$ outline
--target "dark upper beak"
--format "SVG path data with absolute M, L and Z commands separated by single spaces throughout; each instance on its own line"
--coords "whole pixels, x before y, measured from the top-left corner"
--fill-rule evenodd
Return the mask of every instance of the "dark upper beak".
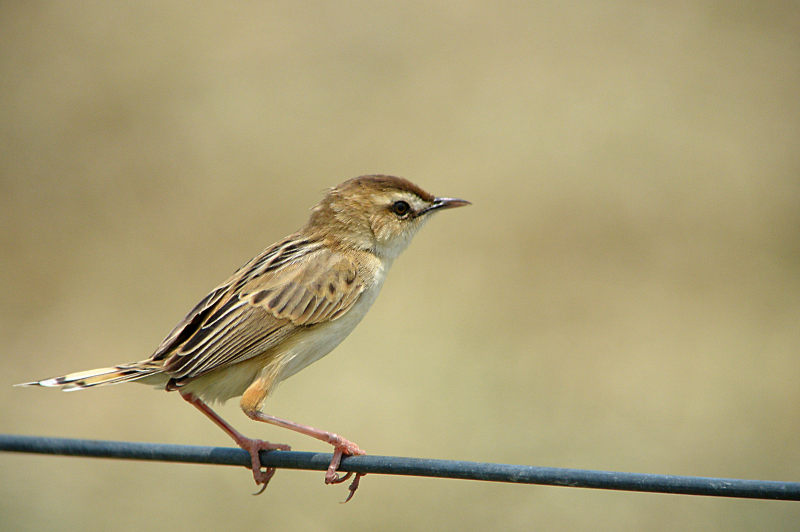
M 435 198 L 432 204 L 421 212 L 418 214 L 422 214 L 437 210 L 452 208 L 469 205 L 472 203 L 464 199 L 450 198 Z

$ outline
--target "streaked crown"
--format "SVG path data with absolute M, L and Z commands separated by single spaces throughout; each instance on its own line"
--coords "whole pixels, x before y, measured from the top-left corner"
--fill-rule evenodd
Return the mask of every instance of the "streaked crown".
M 413 236 L 423 225 L 431 213 L 442 209 L 468 205 L 468 201 L 451 198 L 437 198 L 413 183 L 403 178 L 385 175 L 367 175 L 351 179 L 329 190 L 325 197 L 314 207 L 306 230 L 337 241 L 343 245 L 371 251 L 386 258 L 393 259 L 403 251 Z

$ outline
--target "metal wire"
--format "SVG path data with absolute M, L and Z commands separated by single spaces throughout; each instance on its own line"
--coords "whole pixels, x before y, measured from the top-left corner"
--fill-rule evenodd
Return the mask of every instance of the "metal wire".
M 374 474 L 390 474 L 590 488 L 645 492 L 800 501 L 800 482 L 769 481 L 630 473 L 445 460 L 365 455 L 346 457 L 342 460 L 340 470 Z M 185 445 L 56 438 L 0 434 L 0 451 L 76 456 L 242 466 L 251 468 L 249 454 L 241 449 Z M 262 465 L 269 467 L 312 470 L 326 470 L 332 454 L 288 451 L 261 452 Z

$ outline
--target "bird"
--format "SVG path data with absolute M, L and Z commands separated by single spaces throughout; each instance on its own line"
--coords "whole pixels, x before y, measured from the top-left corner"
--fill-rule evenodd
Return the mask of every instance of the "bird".
M 463 199 L 434 196 L 405 178 L 383 175 L 366 175 L 350 179 L 328 190 L 312 210 L 309 220 L 300 230 L 267 247 L 199 301 L 145 360 L 75 373 L 16 385 L 50 387 L 71 391 L 127 382 L 146 384 L 177 393 L 217 425 L 250 455 L 252 473 L 259 493 L 263 492 L 276 470 L 261 465 L 259 451 L 290 450 L 290 446 L 247 437 L 218 415 L 209 405 L 241 396 L 240 406 L 246 417 L 311 436 L 333 446 L 333 456 L 325 475 L 325 484 L 343 483 L 354 474 L 350 471 L 341 477 L 337 471 L 343 456 L 366 454 L 356 444 L 339 435 L 264 413 L 263 404 L 277 384 L 329 353 L 352 332 L 373 304 L 395 259 L 403 252 L 413 237 L 434 213 L 471 204 Z M 363 474 L 357 473 L 351 483 L 345 503 L 353 497 Z

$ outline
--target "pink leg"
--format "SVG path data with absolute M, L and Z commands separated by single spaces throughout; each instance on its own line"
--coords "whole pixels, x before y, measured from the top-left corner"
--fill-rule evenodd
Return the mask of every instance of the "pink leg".
M 348 472 L 341 478 L 337 472 L 343 455 L 362 455 L 367 454 L 354 443 L 336 434 L 272 416 L 257 410 L 244 412 L 252 419 L 268 423 L 304 434 L 330 444 L 334 446 L 333 458 L 326 472 L 325 479 L 325 484 L 334 484 L 343 482 L 352 476 L 353 472 Z M 348 502 L 352 497 L 357 489 L 363 473 L 357 473 L 349 488 L 350 493 L 344 502 Z
M 194 406 L 204 414 L 231 437 L 239 446 L 250 454 L 252 470 L 256 484 L 262 486 L 256 495 L 263 492 L 275 472 L 275 468 L 262 468 L 259 453 L 262 450 L 290 450 L 289 445 L 279 444 L 275 444 L 265 441 L 246 437 L 235 429 L 217 414 L 207 405 L 201 400 L 194 395 L 181 393 L 182 398 Z

